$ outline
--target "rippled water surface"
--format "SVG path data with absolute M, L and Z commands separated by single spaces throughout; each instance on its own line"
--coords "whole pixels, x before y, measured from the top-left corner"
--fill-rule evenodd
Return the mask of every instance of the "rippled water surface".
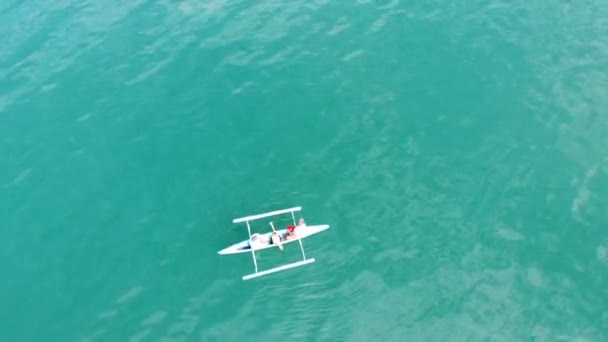
M 449 1 L 227 1 L 9 1 L 0 2 L 0 246 L 0 341 L 198 341 L 289 340 L 324 341 L 608 341 L 608 3 L 604 1 L 569 2 Z M 317 259 L 312 265 L 245 282 L 240 277 L 253 271 L 251 255 L 220 256 L 215 252 L 248 236 L 243 226 L 231 224 L 234 218 L 299 205 L 308 224 L 330 223 L 329 231 L 303 241 L 308 256 Z M 261 269 L 299 260 L 299 248 L 293 243 L 282 252 L 265 250 L 257 255 Z M 254 223 L 255 231 L 267 231 L 267 222 Z

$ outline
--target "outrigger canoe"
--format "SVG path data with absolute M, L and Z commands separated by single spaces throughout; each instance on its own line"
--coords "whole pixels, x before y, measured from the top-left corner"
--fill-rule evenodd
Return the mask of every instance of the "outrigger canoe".
M 278 244 L 273 244 L 271 240 L 272 232 L 261 234 L 252 234 L 250 239 L 247 239 L 219 251 L 218 254 L 223 255 L 245 253 L 250 253 L 252 244 L 253 244 L 255 251 L 278 247 Z M 326 230 L 329 229 L 329 225 L 323 224 L 325 225 L 306 225 L 296 226 L 295 231 L 295 238 L 287 238 L 287 229 L 277 230 L 277 233 L 280 237 L 283 245 L 303 239 Z
M 278 210 L 261 214 L 234 219 L 232 223 L 238 223 L 245 222 L 249 233 L 249 239 L 247 239 L 218 251 L 218 254 L 225 255 L 248 253 L 252 254 L 255 269 L 255 273 L 243 276 L 242 279 L 246 280 L 305 265 L 315 262 L 315 258 L 306 258 L 302 243 L 302 239 L 324 231 L 328 229 L 329 225 L 325 224 L 319 225 L 312 225 L 300 224 L 296 226 L 294 212 L 301 210 L 301 207 L 293 207 L 293 208 Z M 255 251 L 278 247 L 282 249 L 284 245 L 298 240 L 303 259 L 300 261 L 261 271 L 258 268 Z M 287 236 L 288 229 L 275 230 L 280 239 L 274 243 L 272 237 L 274 232 L 270 232 L 261 234 L 252 234 L 249 222 L 260 219 L 288 213 L 292 213 L 291 214 L 295 228 L 295 236 Z M 271 224 L 274 231 L 274 225 Z

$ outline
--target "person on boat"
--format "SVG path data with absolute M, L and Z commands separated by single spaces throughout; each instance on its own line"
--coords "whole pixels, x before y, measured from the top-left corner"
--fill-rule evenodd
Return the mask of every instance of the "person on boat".
M 288 225 L 287 228 L 287 232 L 285 238 L 287 239 L 291 239 L 296 238 L 296 231 L 295 233 L 296 226 L 290 225 Z M 305 222 L 303 218 L 300 218 L 298 223 L 297 227 L 300 227 L 305 226 Z
M 263 247 L 265 244 L 262 238 L 259 234 L 255 233 L 251 235 L 251 236 L 249 244 L 250 247 L 255 248 Z
M 277 233 L 273 224 L 273 222 L 270 222 L 271 227 L 273 232 L 271 236 L 271 240 L 272 244 L 274 244 L 278 245 L 279 248 L 282 252 L 283 250 L 283 246 L 279 234 Z
M 290 225 L 288 225 L 287 228 L 287 232 L 285 238 L 288 239 L 292 239 L 296 237 L 295 230 L 296 226 Z

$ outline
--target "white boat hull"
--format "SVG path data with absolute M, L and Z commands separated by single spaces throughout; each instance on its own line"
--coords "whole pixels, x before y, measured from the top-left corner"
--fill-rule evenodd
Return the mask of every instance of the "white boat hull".
M 295 230 L 296 237 L 289 239 L 284 239 L 287 233 L 287 229 L 277 230 L 277 232 L 281 237 L 281 241 L 283 245 L 294 242 L 324 231 L 328 229 L 330 225 L 305 225 L 303 226 L 297 226 Z M 250 238 L 219 251 L 218 254 L 222 255 L 248 253 L 251 253 Z M 266 243 L 262 245 L 255 245 L 254 248 L 255 251 L 278 247 L 278 245 L 270 244 L 272 232 L 267 233 L 258 235 L 258 239 Z

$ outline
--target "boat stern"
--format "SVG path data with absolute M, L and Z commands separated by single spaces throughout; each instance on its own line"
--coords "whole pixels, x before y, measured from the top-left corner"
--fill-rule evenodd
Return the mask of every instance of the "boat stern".
M 236 254 L 250 252 L 249 240 L 246 240 L 228 247 L 223 249 L 219 251 L 218 252 L 219 255 L 223 255 Z

